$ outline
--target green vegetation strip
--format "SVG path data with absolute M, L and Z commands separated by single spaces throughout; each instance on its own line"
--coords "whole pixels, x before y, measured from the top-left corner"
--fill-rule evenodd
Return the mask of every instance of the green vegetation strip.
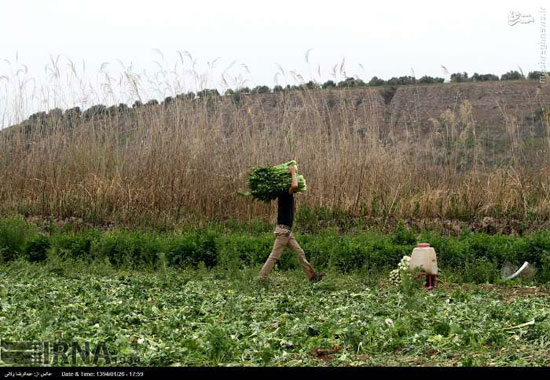
M 56 261 L 93 263 L 107 263 L 116 268 L 139 269 L 157 269 L 161 267 L 192 268 L 203 265 L 209 268 L 218 267 L 235 270 L 263 264 L 270 252 L 274 239 L 272 232 L 249 232 L 245 229 L 230 229 L 219 226 L 174 232 L 134 231 L 119 230 L 103 231 L 95 229 L 75 230 L 67 225 L 60 230 L 52 227 L 44 231 L 18 218 L 0 219 L 0 262 L 8 262 L 20 259 L 31 262 Z M 502 266 L 517 268 L 526 261 L 531 264 L 527 277 L 523 276 L 521 281 L 542 284 L 550 281 L 550 231 L 544 231 L 523 236 L 491 235 L 479 233 L 465 233 L 458 237 L 445 236 L 429 231 L 417 233 L 402 226 L 391 234 L 364 232 L 353 234 L 341 234 L 329 229 L 316 234 L 295 234 L 313 267 L 321 269 L 329 269 L 339 273 L 348 273 L 361 270 L 373 273 L 387 273 L 395 268 L 404 255 L 409 255 L 418 242 L 430 242 L 436 249 L 442 279 L 453 282 L 472 283 L 500 283 Z M 278 265 L 281 270 L 300 268 L 293 252 L 285 252 Z
M 519 286 L 463 285 L 442 284 L 438 290 L 430 292 L 421 289 L 392 287 L 385 282 L 361 272 L 345 275 L 330 272 L 327 279 L 311 285 L 300 271 L 272 271 L 269 284 L 259 285 L 254 280 L 259 266 L 235 271 L 216 269 L 139 271 L 118 271 L 106 265 L 67 265 L 63 263 L 29 263 L 19 260 L 0 267 L 0 336 L 6 341 L 41 341 L 91 344 L 91 351 L 101 341 L 118 361 L 147 366 L 502 366 L 550 366 L 550 329 L 548 288 Z M 77 365 L 87 365 L 76 354 Z M 59 360 L 54 365 L 76 364 Z

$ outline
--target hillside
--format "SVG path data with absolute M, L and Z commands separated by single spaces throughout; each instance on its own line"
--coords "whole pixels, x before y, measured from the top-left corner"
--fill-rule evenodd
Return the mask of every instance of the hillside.
M 264 94 L 244 94 L 239 96 L 237 102 L 235 96 L 220 97 L 224 101 L 259 108 L 253 110 L 266 115 L 266 122 L 278 122 L 278 108 L 289 103 L 296 113 L 303 106 L 305 97 L 314 97 L 319 100 L 317 105 L 321 113 L 325 107 L 328 111 L 340 102 L 350 105 L 351 114 L 333 121 L 341 123 L 348 119 L 360 124 L 367 123 L 386 130 L 395 128 L 418 127 L 428 128 L 433 125 L 432 119 L 437 119 L 447 110 L 457 110 L 466 100 L 472 105 L 472 116 L 478 126 L 497 126 L 512 122 L 522 125 L 532 125 L 540 118 L 542 107 L 550 105 L 550 86 L 542 86 L 536 81 L 509 81 L 454 83 L 389 87 L 374 87 L 362 89 L 328 89 L 308 91 L 306 95 L 297 91 L 286 93 Z M 63 117 L 72 119 L 72 125 L 87 121 L 87 117 L 75 117 L 81 113 L 73 108 L 71 116 L 71 111 L 63 113 L 58 110 L 33 115 L 35 120 L 30 119 L 21 123 L 19 127 L 39 124 L 45 120 L 46 115 L 55 120 Z M 131 108 L 107 107 L 99 106 L 95 116 L 117 112 L 122 109 L 129 113 L 138 107 Z M 170 105 L 164 103 L 143 106 L 158 112 Z M 93 116 L 95 106 L 90 109 L 90 117 Z M 176 98 L 171 104 L 176 103 Z
M 513 82 L 494 82 L 464 83 L 422 86 L 399 87 L 387 108 L 390 118 L 390 125 L 395 126 L 401 125 L 424 126 L 429 123 L 430 118 L 436 118 L 447 109 L 455 110 L 466 100 L 472 104 L 472 117 L 479 126 L 495 126 L 507 124 L 514 117 L 522 126 L 533 122 L 542 106 L 550 104 L 550 86 L 539 86 L 538 82 L 532 81 L 515 81 Z
M 550 163 L 550 118 L 545 110 L 550 104 L 550 87 L 542 87 L 535 81 L 502 81 L 496 82 L 441 84 L 414 86 L 288 91 L 266 94 L 235 94 L 223 96 L 205 92 L 197 99 L 181 96 L 143 105 L 95 106 L 87 110 L 55 110 L 37 115 L 0 133 L 0 213 L 20 213 L 39 216 L 78 217 L 97 223 L 149 224 L 169 226 L 208 220 L 270 218 L 270 207 L 235 196 L 245 185 L 249 166 L 284 162 L 291 158 L 297 159 L 308 181 L 309 190 L 302 204 L 312 210 L 321 209 L 325 219 L 335 219 L 326 210 L 350 217 L 360 217 L 386 224 L 392 219 L 439 219 L 475 223 L 484 218 L 500 218 L 524 221 L 528 225 L 541 225 L 550 220 L 550 187 L 548 183 Z M 312 213 L 311 220 L 319 220 L 319 215 Z

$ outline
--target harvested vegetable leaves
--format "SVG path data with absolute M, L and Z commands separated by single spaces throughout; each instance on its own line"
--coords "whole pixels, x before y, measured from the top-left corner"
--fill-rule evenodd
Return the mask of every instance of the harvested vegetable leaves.
M 262 166 L 251 168 L 248 177 L 248 182 L 249 192 L 239 194 L 249 196 L 267 203 L 276 198 L 281 194 L 287 192 L 291 186 L 292 178 L 289 168 L 291 165 L 295 165 L 297 170 L 297 165 L 296 161 L 292 160 L 282 164 L 273 166 Z M 307 187 L 305 179 L 302 175 L 297 175 L 298 183 L 298 188 L 297 192 L 303 192 L 307 191 Z

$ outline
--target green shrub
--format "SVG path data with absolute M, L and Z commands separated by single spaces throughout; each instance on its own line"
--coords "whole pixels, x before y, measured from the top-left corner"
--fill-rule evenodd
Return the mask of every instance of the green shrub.
M 543 231 L 520 237 L 497 234 L 475 233 L 467 231 L 458 236 L 443 236 L 435 232 L 423 231 L 418 239 L 414 231 L 400 223 L 391 235 L 371 231 L 344 235 L 339 232 L 345 218 L 345 213 L 338 213 L 327 208 L 303 209 L 301 229 L 316 229 L 317 234 L 297 234 L 296 238 L 311 264 L 317 269 L 330 267 L 341 272 L 375 273 L 395 267 L 404 255 L 410 255 L 417 241 L 429 242 L 437 251 L 439 268 L 445 270 L 443 277 L 458 281 L 482 283 L 499 281 L 502 265 L 508 263 L 519 266 L 526 260 L 536 268 L 536 282 L 550 282 L 550 231 Z M 0 219 L 0 257 L 3 262 L 21 257 L 34 262 L 48 260 L 48 249 L 61 261 L 68 259 L 89 262 L 96 260 L 118 266 L 129 266 L 134 268 L 158 266 L 160 256 L 165 258 L 166 265 L 182 267 L 193 266 L 239 268 L 264 264 L 276 239 L 266 223 L 241 224 L 234 222 L 198 229 L 189 229 L 178 234 L 118 231 L 103 232 L 93 229 L 75 232 L 60 230 L 49 237 L 37 235 L 35 228 L 19 218 Z M 277 267 L 284 270 L 299 267 L 296 253 L 286 247 Z M 313 224 L 315 220 L 328 223 L 320 227 Z M 338 220 L 329 221 L 336 214 Z
M 308 260 L 314 268 L 325 268 L 329 266 L 331 255 L 338 243 L 338 236 L 334 234 L 330 229 L 326 232 L 319 235 L 301 235 L 297 236 L 297 240 L 304 251 Z
M 399 245 L 412 245 L 416 244 L 417 240 L 416 233 L 412 230 L 408 228 L 401 222 L 399 222 L 392 236 L 392 243 Z
M 28 237 L 33 235 L 34 233 L 33 229 L 21 218 L 14 217 L 12 218 L 0 219 L 0 261 L 5 262 L 15 259 L 22 254 L 25 246 L 25 243 Z
M 468 247 L 468 257 L 473 258 L 485 258 L 494 262 L 499 265 L 501 265 L 505 262 L 517 262 L 525 255 L 521 250 L 522 248 L 521 239 L 499 234 L 495 235 L 490 235 L 482 233 L 470 233 L 464 241 L 464 242 Z
M 455 73 L 451 74 L 450 79 L 452 83 L 457 83 L 466 82 L 470 81 L 470 78 L 469 78 L 467 73 L 465 72 L 461 73 Z
M 550 254 L 544 254 L 540 259 L 540 263 L 538 267 L 539 269 L 537 270 L 536 277 L 537 281 L 542 283 L 546 283 L 550 282 Z
M 383 86 L 386 82 L 382 79 L 379 78 L 375 76 L 368 82 L 369 86 Z
M 502 74 L 500 79 L 503 80 L 516 80 L 525 79 L 525 78 L 522 73 L 521 73 L 516 70 L 512 70 L 504 74 Z
M 197 265 L 200 261 L 204 263 L 206 267 L 211 268 L 217 265 L 218 261 L 218 257 L 216 241 L 217 235 L 214 231 L 204 231 L 199 233 L 198 244 L 200 255 L 196 259 Z
M 369 247 L 357 240 L 349 237 L 340 238 L 336 249 L 334 249 L 331 258 L 331 264 L 343 273 L 347 273 L 362 268 L 368 256 Z
M 328 80 L 328 81 L 322 84 L 322 88 L 325 89 L 330 88 L 334 88 L 336 87 L 336 83 L 334 81 L 330 80 Z
M 393 244 L 389 238 L 385 236 L 374 236 L 371 238 L 373 242 L 369 259 L 369 263 L 372 267 L 379 268 L 395 267 L 404 255 L 410 255 L 415 246 L 414 244 L 410 245 L 399 245 Z
M 493 74 L 482 74 L 474 73 L 472 77 L 472 81 L 476 82 L 481 81 L 498 81 L 499 79 L 499 77 Z
M 523 260 L 527 261 L 537 266 L 541 265 L 544 257 L 550 255 L 550 231 L 545 231 L 536 233 L 527 237 L 526 250 L 523 256 Z
M 25 246 L 24 253 L 26 259 L 31 262 L 41 262 L 47 259 L 47 252 L 51 246 L 50 240 L 45 236 L 41 235 L 29 241 L 28 240 Z
M 444 83 L 444 78 L 427 76 L 425 75 L 418 80 L 418 83 L 423 84 L 429 84 L 440 83 Z
M 259 236 L 236 234 L 226 235 L 218 239 L 219 261 L 222 266 L 234 268 L 249 265 L 255 265 L 265 262 L 274 244 L 274 233 L 264 234 Z M 283 252 L 283 259 L 285 255 Z
M 257 86 L 251 90 L 251 93 L 254 94 L 268 94 L 272 91 L 271 90 L 268 86 L 262 85 L 264 86 Z
M 197 267 L 200 262 L 204 263 L 206 267 L 212 267 L 218 264 L 218 257 L 216 240 L 217 234 L 213 231 L 207 231 L 202 233 L 194 232 L 185 232 L 170 239 L 167 245 L 166 258 L 168 265 L 183 267 L 190 266 Z
M 464 265 L 464 271 L 462 277 L 462 282 L 481 283 L 493 283 L 499 280 L 500 276 L 500 271 L 497 263 L 486 258 L 477 258 L 475 259 L 466 261 Z
M 92 260 L 91 250 L 92 244 L 92 238 L 87 235 L 79 235 L 69 234 L 67 235 L 59 235 L 54 241 L 54 250 L 61 258 L 68 259 L 90 261 Z
M 179 266 L 184 267 L 192 264 L 193 259 L 196 255 L 197 247 L 195 235 L 191 233 L 182 233 L 182 234 L 172 239 L 168 244 L 168 249 L 165 255 L 168 266 Z
M 505 236 L 506 243 L 503 247 L 501 258 L 502 258 L 502 263 L 507 262 L 512 262 L 523 263 L 523 261 L 526 261 L 528 251 L 528 247 L 527 240 L 522 237 L 517 237 Z
M 107 258 L 112 265 L 119 266 L 139 267 L 144 265 L 149 266 L 153 266 L 157 263 L 159 251 L 160 251 L 158 241 L 156 237 L 152 235 L 138 232 L 129 233 L 124 231 L 118 231 L 114 232 L 108 232 L 102 235 L 94 249 L 94 255 L 101 258 Z
M 430 243 L 437 253 L 438 265 L 439 267 L 446 266 L 453 268 L 463 268 L 467 258 L 468 252 L 466 244 L 458 238 L 454 237 L 446 237 L 430 232 L 423 232 L 421 241 Z
M 538 80 L 542 77 L 546 75 L 548 75 L 548 73 L 545 73 L 541 71 L 531 71 L 533 72 L 529 72 L 527 78 L 530 80 Z

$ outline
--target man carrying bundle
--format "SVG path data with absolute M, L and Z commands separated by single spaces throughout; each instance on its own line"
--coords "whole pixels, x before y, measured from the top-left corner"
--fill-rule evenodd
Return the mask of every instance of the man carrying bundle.
M 267 260 L 261 270 L 259 276 L 260 281 L 265 280 L 268 274 L 273 267 L 279 260 L 286 246 L 293 250 L 298 254 L 298 259 L 300 264 L 311 282 L 315 282 L 320 280 L 325 277 L 325 273 L 316 273 L 312 266 L 307 260 L 304 252 L 296 240 L 291 231 L 295 213 L 295 202 L 293 194 L 298 191 L 298 177 L 296 171 L 296 166 L 293 164 L 287 167 L 291 174 L 292 178 L 290 187 L 287 192 L 282 193 L 277 197 L 278 201 L 278 212 L 277 225 L 274 232 L 276 239 L 272 250 Z

